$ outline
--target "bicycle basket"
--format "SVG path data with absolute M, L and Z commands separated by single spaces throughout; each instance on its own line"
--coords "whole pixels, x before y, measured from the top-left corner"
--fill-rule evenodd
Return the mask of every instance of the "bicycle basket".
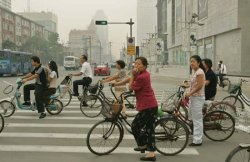
M 70 77 L 71 76 L 65 76 L 65 77 L 60 84 L 61 85 L 69 85 L 71 80 Z
M 236 94 L 236 93 L 240 87 L 240 84 L 230 84 L 228 91 L 230 94 Z
M 116 102 L 110 103 L 104 102 L 103 107 L 101 112 L 104 117 L 109 118 L 116 118 L 118 116 L 122 109 L 122 104 Z
M 161 100 L 161 107 L 163 111 L 174 111 L 174 110 L 176 107 L 178 103 L 177 104 L 177 99 L 178 95 L 177 97 L 178 93 L 177 95 L 176 90 L 169 91 L 169 90 L 167 91 L 163 91 L 162 97 Z
M 96 93 L 98 89 L 98 84 L 94 84 L 96 85 L 89 85 L 88 90 L 91 94 L 96 94 Z
M 59 85 L 59 90 L 60 94 L 63 94 L 67 92 L 68 88 L 68 86 L 66 85 Z

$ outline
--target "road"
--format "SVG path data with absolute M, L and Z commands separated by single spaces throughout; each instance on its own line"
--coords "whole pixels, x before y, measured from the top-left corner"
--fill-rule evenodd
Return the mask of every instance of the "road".
M 129 138 L 124 139 L 118 148 L 112 153 L 106 156 L 97 156 L 90 153 L 86 146 L 86 135 L 89 129 L 93 124 L 102 119 L 102 117 L 91 119 L 83 116 L 79 109 L 79 101 L 74 98 L 69 106 L 64 109 L 60 115 L 54 116 L 47 115 L 46 119 L 38 119 L 38 113 L 30 111 L 17 110 L 13 116 L 9 118 L 5 118 L 6 122 L 5 128 L 0 135 L 0 156 L 1 162 L 54 162 L 103 162 L 118 161 L 122 162 L 133 161 L 138 161 L 139 157 L 144 156 L 132 150 L 136 146 L 131 134 L 130 136 L 126 131 L 125 133 Z M 175 156 L 163 156 L 157 153 L 157 161 L 182 162 L 209 162 L 213 161 L 218 162 L 223 162 L 228 153 L 239 143 L 244 142 L 250 142 L 250 137 L 248 134 L 238 130 L 230 139 L 224 142 L 215 142 L 211 141 L 204 136 L 204 141 L 202 147 L 187 147 L 182 153 Z M 160 101 L 162 90 L 174 90 L 176 86 L 182 81 L 176 78 L 172 78 L 156 76 L 152 76 L 152 84 L 159 103 Z M 17 77 L 1 77 L 1 81 L 5 80 L 14 84 Z M 60 68 L 59 74 L 60 76 L 61 81 L 65 75 L 69 73 Z M 218 98 L 222 98 L 225 92 L 219 91 Z M 95 77 L 94 82 L 95 82 L 102 77 Z M 0 86 L 1 91 L 5 85 L 1 83 Z M 0 99 L 6 97 L 1 93 Z M 74 79 L 78 79 L 76 76 Z M 106 87 L 106 93 L 108 90 Z

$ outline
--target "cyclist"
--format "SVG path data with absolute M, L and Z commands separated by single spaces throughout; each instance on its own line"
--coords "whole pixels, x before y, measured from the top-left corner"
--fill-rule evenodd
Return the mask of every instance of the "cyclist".
M 46 115 L 44 108 L 44 102 L 43 97 L 44 93 L 47 88 L 48 84 L 47 77 L 48 73 L 45 69 L 41 64 L 40 62 L 40 58 L 36 56 L 34 56 L 30 59 L 32 60 L 31 63 L 33 67 L 35 67 L 33 71 L 30 73 L 29 73 L 20 79 L 22 79 L 22 83 L 24 84 L 28 81 L 31 80 L 36 79 L 36 83 L 28 84 L 24 86 L 23 91 L 24 97 L 24 101 L 23 106 L 29 106 L 31 105 L 30 100 L 30 90 L 35 90 L 35 98 L 36 104 L 38 111 L 40 114 L 39 118 L 41 119 L 47 116 Z
M 206 58 L 207 59 L 203 59 L 202 62 L 205 69 L 205 78 L 206 76 L 205 85 L 205 100 L 214 100 L 217 90 L 217 77 L 211 68 L 212 68 L 212 62 L 211 60 Z
M 123 80 L 127 77 L 126 70 L 124 69 L 126 64 L 125 63 L 123 60 L 117 60 L 116 63 L 117 72 L 112 76 L 105 78 L 107 79 L 102 80 L 102 83 L 105 83 L 110 82 L 114 84 L 115 83 L 121 82 Z M 126 85 L 126 83 L 122 84 L 115 86 L 115 90 L 117 98 L 119 98 L 120 95 L 127 90 Z M 127 115 L 125 113 L 126 109 L 125 104 L 123 103 L 122 115 L 125 116 Z
M 218 63 L 218 67 L 217 71 L 218 69 L 218 74 L 220 82 L 220 86 L 223 87 L 224 87 L 223 80 L 223 78 L 227 73 L 226 65 L 222 63 L 224 62 L 220 60 Z
M 49 85 L 48 89 L 45 91 L 44 96 L 44 102 L 46 106 L 50 103 L 50 101 L 49 96 L 50 96 L 55 93 L 56 93 L 57 82 L 57 78 L 59 77 L 58 73 L 58 69 L 57 65 L 55 61 L 50 61 L 48 64 L 48 66 L 51 71 L 48 77 Z
M 156 100 L 154 92 L 151 86 L 150 74 L 149 73 L 146 69 L 148 64 L 147 59 L 143 57 L 137 57 L 135 61 L 135 67 L 132 71 L 131 78 L 129 84 L 129 89 L 135 91 L 136 101 L 136 109 L 139 111 L 132 123 L 131 128 L 132 128 L 132 132 L 136 141 L 138 146 L 133 150 L 138 151 L 143 151 L 148 150 L 149 152 L 145 157 L 141 157 L 140 160 L 145 161 L 154 161 L 156 160 L 155 153 L 156 148 L 155 147 L 155 138 L 154 134 L 155 134 L 154 130 L 155 126 L 155 120 L 158 107 L 157 100 Z M 141 130 L 144 128 L 145 132 Z
M 84 86 L 89 86 L 87 85 L 91 84 L 93 76 L 91 67 L 89 63 L 87 61 L 87 56 L 85 55 L 81 55 L 80 60 L 80 62 L 82 66 L 81 71 L 77 73 L 73 74 L 69 74 L 69 75 L 74 76 L 82 76 L 82 79 L 78 80 L 75 80 L 73 83 L 73 94 L 71 95 L 75 96 L 79 96 L 78 87 L 78 85 L 82 85 L 84 89 Z

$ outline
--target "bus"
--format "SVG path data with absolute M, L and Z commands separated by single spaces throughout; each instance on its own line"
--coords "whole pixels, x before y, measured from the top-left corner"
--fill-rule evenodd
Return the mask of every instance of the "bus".
M 30 53 L 17 51 L 5 50 L 0 50 L 0 76 L 7 75 L 23 75 L 28 73 L 32 71 L 31 58 L 33 55 Z
M 65 70 L 70 70 L 71 69 L 75 70 L 79 69 L 80 65 L 81 67 L 80 63 L 80 59 L 78 57 L 72 56 L 65 56 L 64 59 L 64 66 Z

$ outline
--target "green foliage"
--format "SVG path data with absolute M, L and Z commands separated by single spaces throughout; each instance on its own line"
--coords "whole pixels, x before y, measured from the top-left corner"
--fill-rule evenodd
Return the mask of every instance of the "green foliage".
M 16 44 L 14 42 L 7 40 L 3 42 L 2 45 L 2 49 L 5 49 L 16 50 Z

